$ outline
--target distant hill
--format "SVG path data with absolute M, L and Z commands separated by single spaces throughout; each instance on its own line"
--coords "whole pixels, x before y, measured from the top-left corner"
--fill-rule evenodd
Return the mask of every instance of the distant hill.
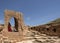
M 58 18 L 45 24 L 46 25 L 47 24 L 51 24 L 60 25 L 60 18 Z
M 51 21 L 48 23 L 47 24 L 53 23 L 57 23 L 60 24 L 60 18 L 57 19 L 52 21 Z
M 57 23 L 60 23 L 60 18 L 57 19 L 51 22 Z

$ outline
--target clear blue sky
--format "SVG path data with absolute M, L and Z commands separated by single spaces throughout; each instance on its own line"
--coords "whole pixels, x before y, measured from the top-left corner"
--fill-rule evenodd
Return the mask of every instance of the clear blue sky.
M 44 24 L 53 20 L 60 17 L 60 0 L 0 0 L 0 23 L 3 24 L 4 24 L 4 10 L 6 9 L 18 11 L 23 13 L 24 21 L 25 24 L 28 25 L 32 26 L 37 25 Z M 13 22 L 12 23 L 13 25 Z

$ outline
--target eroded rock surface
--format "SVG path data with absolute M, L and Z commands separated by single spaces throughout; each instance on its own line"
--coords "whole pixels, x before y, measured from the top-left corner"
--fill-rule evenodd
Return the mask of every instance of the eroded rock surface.
M 31 31 L 33 30 L 29 31 L 28 32 L 25 36 L 25 40 L 24 38 L 21 42 L 16 42 L 16 40 L 11 40 L 7 37 L 5 37 L 0 34 L 0 43 L 60 43 L 60 38 L 56 36 L 47 36 L 46 34 L 42 34 L 36 31 Z

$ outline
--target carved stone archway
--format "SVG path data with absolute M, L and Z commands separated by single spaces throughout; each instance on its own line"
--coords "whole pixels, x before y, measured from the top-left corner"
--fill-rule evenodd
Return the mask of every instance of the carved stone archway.
M 9 10 L 5 10 L 5 22 L 4 27 L 5 27 L 2 32 L 4 33 L 2 33 L 4 37 L 5 36 L 9 38 L 10 39 L 18 40 L 18 41 L 22 40 L 24 36 L 23 36 L 27 31 L 26 32 L 27 26 L 26 27 L 23 21 L 22 14 L 22 13 Z M 14 18 L 15 22 L 15 28 L 19 29 L 18 30 L 18 32 L 9 32 L 8 30 L 8 26 L 9 22 L 12 17 Z

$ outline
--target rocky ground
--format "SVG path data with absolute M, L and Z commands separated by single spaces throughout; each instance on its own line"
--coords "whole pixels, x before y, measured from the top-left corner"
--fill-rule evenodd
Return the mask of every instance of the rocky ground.
M 47 36 L 49 35 L 38 33 L 40 32 L 29 30 L 31 31 L 27 31 L 29 32 L 25 35 L 25 39 L 23 41 L 19 42 L 15 42 L 15 40 L 13 41 L 8 39 L 8 38 L 1 35 L 0 36 L 0 43 L 60 43 L 60 38 L 56 36 Z M 4 39 L 1 38 L 2 36 L 3 38 Z M 1 34 L 1 33 L 0 32 L 0 34 Z
M 23 41 L 19 43 L 60 43 L 60 38 L 56 36 L 47 36 L 46 34 L 42 34 L 36 31 L 29 31 L 26 36 L 26 39 Z

